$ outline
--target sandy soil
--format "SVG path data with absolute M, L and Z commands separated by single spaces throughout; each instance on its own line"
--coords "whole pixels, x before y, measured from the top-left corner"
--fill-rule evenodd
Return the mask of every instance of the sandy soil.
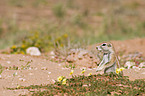
M 25 86 L 34 85 L 44 84 L 53 83 L 55 79 L 56 80 L 58 76 L 62 75 L 68 77 L 66 78 L 70 78 L 69 74 L 71 70 L 72 69 L 64 68 L 65 63 L 58 63 L 52 62 L 46 57 L 45 56 L 37 57 L 26 55 L 16 55 L 0 54 L 0 64 L 3 66 L 8 67 L 17 66 L 20 68 L 25 65 L 29 62 L 29 65 L 31 65 L 24 68 L 26 69 L 16 70 L 6 70 L 6 69 L 2 72 L 0 80 L 0 96 L 16 96 L 20 94 L 25 94 L 29 92 L 26 90 L 8 90 L 5 88 L 10 87 L 16 87 L 19 85 Z M 133 51 L 142 52 L 144 57 L 145 55 L 145 38 L 141 38 L 143 39 L 138 39 L 122 41 L 111 41 L 114 45 L 115 48 L 117 52 L 121 50 L 122 50 L 127 54 L 130 52 L 135 52 Z M 141 79 L 145 79 L 145 68 L 141 68 L 143 69 L 127 69 L 123 71 L 124 73 L 124 75 L 129 76 L 130 80 Z M 94 74 L 99 74 L 97 73 L 96 73 L 95 68 L 93 69 L 87 69 L 85 73 L 85 75 L 89 75 L 87 74 L 91 72 Z M 74 73 L 75 75 L 79 75 L 81 71 L 81 68 L 75 68 Z M 95 48 L 96 45 L 93 45 L 90 47 Z

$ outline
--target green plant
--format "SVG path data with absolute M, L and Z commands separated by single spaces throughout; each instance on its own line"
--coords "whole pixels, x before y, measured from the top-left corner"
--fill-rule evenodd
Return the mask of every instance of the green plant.
M 11 70 L 18 70 L 18 66 L 12 65 L 14 66 L 10 67 L 12 66 L 6 67 L 6 69 Z
M 10 0 L 9 3 L 14 6 L 19 7 L 23 7 L 25 5 L 25 1 L 21 0 Z
M 0 74 L 3 72 L 4 68 L 0 63 Z
M 31 65 L 29 64 L 34 61 L 32 60 L 30 61 L 29 61 L 25 64 L 27 65 L 21 65 L 21 69 L 25 69 L 23 70 L 28 69 L 29 69 Z
M 134 2 L 129 3 L 125 6 L 127 7 L 134 10 L 140 6 L 140 4 L 139 3 L 134 1 Z
M 92 95 L 104 96 L 109 95 L 129 95 L 133 96 L 138 95 L 144 95 L 145 93 L 145 82 L 144 80 L 140 80 L 130 81 L 127 76 L 118 75 L 111 73 L 113 74 L 109 74 L 99 75 L 101 74 L 96 75 L 84 76 L 85 75 L 79 76 L 72 76 L 72 78 L 68 79 L 67 78 L 66 84 L 60 84 L 63 82 L 57 81 L 53 84 L 41 85 L 33 85 L 25 87 L 26 86 L 21 86 L 18 88 L 8 88 L 6 89 L 13 90 L 24 89 L 31 90 L 32 95 L 36 96 L 37 95 L 80 95 L 87 95 L 85 96 Z M 45 89 L 44 91 L 40 91 L 43 89 Z M 37 92 L 36 90 L 37 88 Z
M 35 47 L 39 48 L 41 52 L 46 52 L 50 50 L 55 47 L 56 48 L 60 47 L 59 48 L 63 47 L 66 43 L 68 36 L 67 34 L 61 35 L 63 36 L 56 37 L 55 36 L 53 41 L 52 38 L 50 35 L 42 34 L 39 32 L 35 31 L 30 33 L 32 34 L 26 37 L 25 38 L 22 42 L 23 43 L 19 46 L 13 45 L 11 48 L 11 49 L 10 53 L 15 54 L 26 54 L 26 49 L 29 47 Z
M 84 19 L 83 16 L 79 15 L 77 15 L 73 17 L 72 23 L 75 25 L 79 26 L 80 28 L 87 29 L 88 25 L 87 27 L 87 23 L 82 19 Z
M 1 39 L 0 37 L 0 45 L 4 45 L 2 46 L 0 46 L 0 49 L 3 49 L 11 46 L 16 44 L 20 44 L 25 36 L 27 35 L 27 30 L 24 30 L 18 27 L 17 20 L 18 19 L 14 16 L 13 18 L 6 18 L 0 19 L 1 25 L 0 23 L 1 27 L 0 27 L 2 30 L 0 31 L 2 31 L 0 35 Z
M 73 69 L 76 68 L 76 64 L 69 63 L 64 66 L 64 67 Z
M 47 0 L 36 0 L 32 2 L 32 6 L 36 7 L 43 6 L 49 4 Z
M 59 3 L 55 5 L 54 6 L 52 9 L 53 13 L 57 18 L 62 19 L 63 19 L 66 14 L 66 11 L 63 4 Z

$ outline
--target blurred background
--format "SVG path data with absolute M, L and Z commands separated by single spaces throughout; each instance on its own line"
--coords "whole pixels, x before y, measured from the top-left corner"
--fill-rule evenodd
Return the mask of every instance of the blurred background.
M 145 0 L 0 0 L 0 49 L 4 49 L 9 48 L 16 49 L 14 53 L 25 53 L 25 49 L 31 46 L 38 47 L 42 52 L 46 52 L 57 46 L 64 47 L 67 43 L 67 45 L 74 44 L 94 44 L 98 42 L 113 40 L 122 40 L 136 38 L 140 38 L 145 37 Z

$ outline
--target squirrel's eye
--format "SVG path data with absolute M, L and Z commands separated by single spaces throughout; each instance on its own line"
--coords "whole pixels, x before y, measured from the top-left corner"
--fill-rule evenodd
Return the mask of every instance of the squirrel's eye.
M 106 46 L 105 42 L 104 44 L 103 42 L 102 46 Z

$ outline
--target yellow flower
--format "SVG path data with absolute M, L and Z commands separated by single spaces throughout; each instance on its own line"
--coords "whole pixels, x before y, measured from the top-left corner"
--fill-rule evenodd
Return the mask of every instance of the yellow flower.
M 17 84 L 17 88 L 20 88 L 22 86 L 18 85 Z
M 86 70 L 85 69 L 80 73 L 83 74 L 84 74 Z
M 57 79 L 57 81 L 61 82 L 65 77 L 66 76 L 59 76 Z
M 117 69 L 119 68 L 116 69 L 116 73 L 118 74 L 126 68 L 120 67 L 122 68 Z
M 74 70 L 70 70 L 72 71 L 68 74 L 71 75 L 74 73 Z
M 13 53 L 16 54 L 18 54 L 18 52 Z
M 66 38 L 69 36 L 66 34 L 62 35 Z
M 27 47 L 23 44 L 22 43 L 21 48 L 25 48 Z
M 117 68 L 116 70 L 116 74 L 119 74 L 120 73 L 120 69 Z
M 15 49 L 16 49 L 16 45 L 14 45 L 10 48 Z
M 67 84 L 66 83 L 66 80 L 68 79 L 63 79 L 62 84 L 63 85 Z
M 93 73 L 89 73 L 88 76 L 91 76 L 92 74 Z
M 64 46 L 61 42 L 60 46 L 63 47 Z
M 63 76 L 59 76 L 57 79 L 57 81 L 61 82 L 63 78 Z
M 21 54 L 25 54 L 22 50 L 20 53 Z
M 36 47 L 40 47 L 40 44 L 35 44 Z
M 126 68 L 121 67 L 120 70 L 121 71 L 122 71 Z

